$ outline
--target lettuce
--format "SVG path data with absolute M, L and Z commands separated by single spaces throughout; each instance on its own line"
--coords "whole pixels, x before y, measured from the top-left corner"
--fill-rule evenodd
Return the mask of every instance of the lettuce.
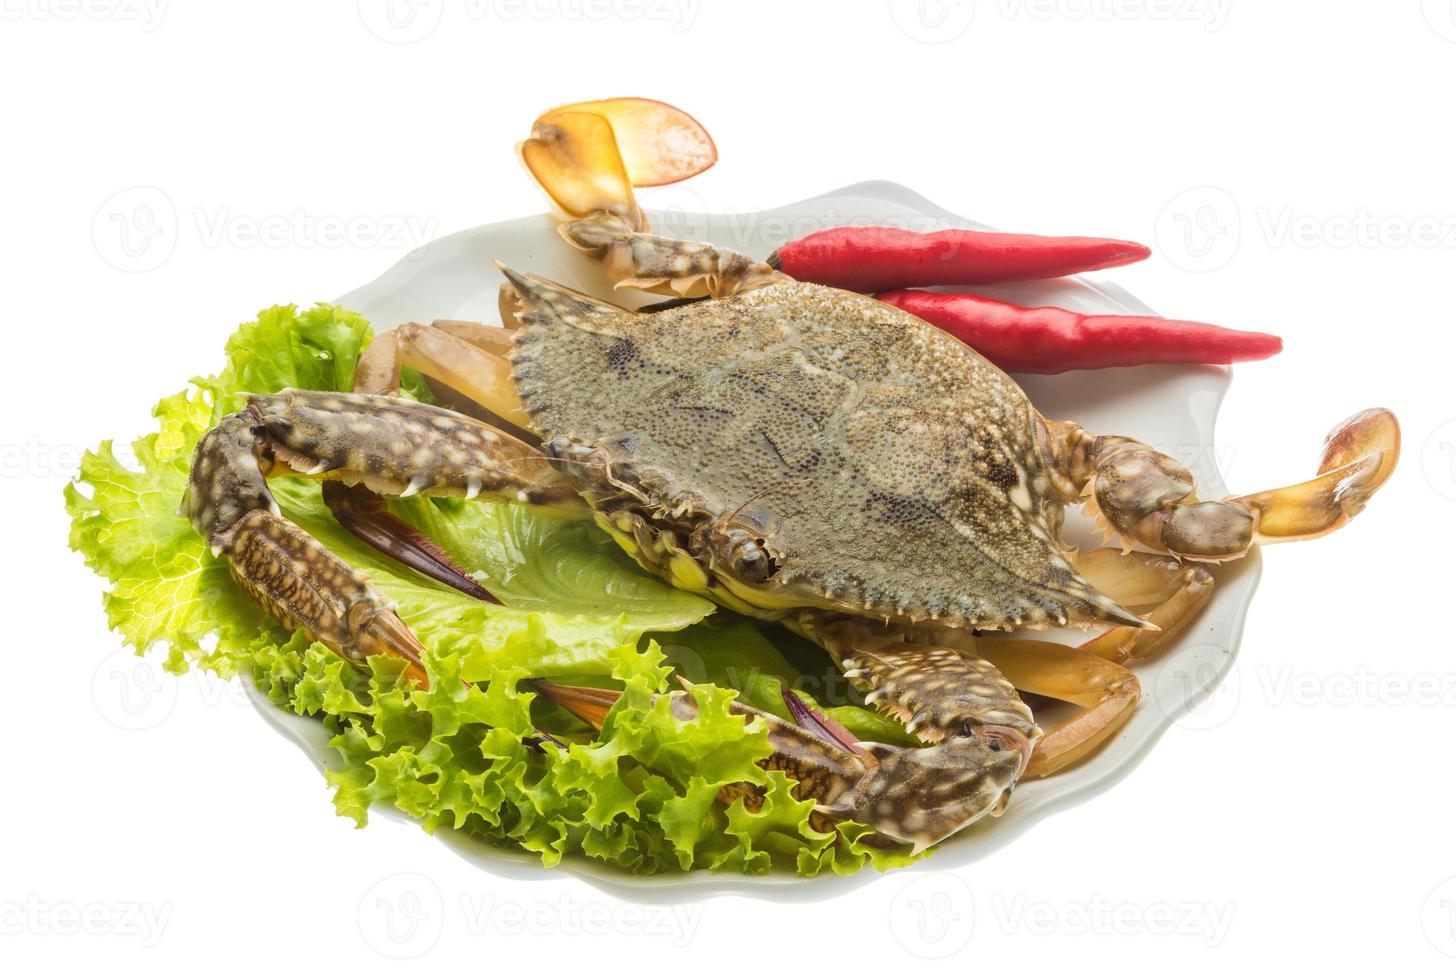
M 783 714 L 780 686 L 812 671 L 829 676 L 824 655 L 778 635 L 770 642 L 758 627 L 646 575 L 590 523 L 548 520 L 509 505 L 414 498 L 391 503 L 396 512 L 431 535 L 507 603 L 484 605 L 404 569 L 358 543 L 332 520 L 313 481 L 278 480 L 271 484 L 282 509 L 335 553 L 369 574 L 423 641 L 433 684 L 427 692 L 401 683 L 399 661 L 375 657 L 367 673 L 268 618 L 232 581 L 225 560 L 214 557 L 178 511 L 194 443 L 213 423 L 241 405 L 240 393 L 288 387 L 349 390 L 356 361 L 372 334 L 362 317 L 333 305 L 301 311 L 286 305 L 265 310 L 231 336 L 224 369 L 157 403 L 157 430 L 132 444 L 139 470 L 124 466 L 108 441 L 86 456 L 64 500 L 72 521 L 70 544 L 109 584 L 102 601 L 109 623 L 138 654 L 164 644 L 167 669 L 243 673 L 277 705 L 325 725 L 338 762 L 327 774 L 338 812 L 363 825 L 375 804 L 410 813 L 429 833 L 444 827 L 504 846 L 535 852 L 547 866 L 579 854 L 638 874 L 704 868 L 754 873 L 789 867 L 803 874 L 893 866 L 909 859 L 866 846 L 867 828 L 851 824 L 825 834 L 809 827 L 810 804 L 793 799 L 789 778 L 757 768 L 769 749 L 762 729 L 727 711 L 734 697 Z M 539 676 L 612 687 L 624 692 L 601 734 L 592 732 L 551 704 L 537 703 L 524 679 Z M 825 696 L 825 708 L 863 736 L 894 741 L 905 734 L 863 707 Z M 669 690 L 674 672 L 690 680 L 701 711 L 691 723 L 676 722 L 653 694 Z M 758 812 L 715 802 L 719 787 L 742 780 L 766 786 L 766 801 Z M 535 749 L 531 738 L 542 725 L 576 740 Z

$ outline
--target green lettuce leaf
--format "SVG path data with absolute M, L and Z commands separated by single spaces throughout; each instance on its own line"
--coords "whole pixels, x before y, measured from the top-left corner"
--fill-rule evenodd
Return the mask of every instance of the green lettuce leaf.
M 305 311 L 284 305 L 263 311 L 228 340 L 224 368 L 156 405 L 157 430 L 132 444 L 139 470 L 123 465 L 108 442 L 84 457 L 77 479 L 65 490 L 72 546 L 111 585 L 102 598 L 108 621 L 139 654 L 162 644 L 173 672 L 196 666 L 226 675 L 242 671 L 277 707 L 314 718 L 329 731 L 338 762 L 327 774 L 338 812 L 363 825 L 372 806 L 393 805 L 432 832 L 444 828 L 536 854 L 549 866 L 575 854 L 640 874 L 702 868 L 758 873 L 781 867 L 808 874 L 893 866 L 909 859 L 864 845 L 867 828 L 847 824 L 831 835 L 809 827 L 810 804 L 793 799 L 787 777 L 757 768 L 769 752 L 765 733 L 727 710 L 734 697 L 782 714 L 781 686 L 833 673 L 825 656 L 764 635 L 756 626 L 645 574 L 590 523 L 546 519 L 509 505 L 416 498 L 390 503 L 395 512 L 433 537 L 507 604 L 482 604 L 409 571 L 360 544 L 333 521 L 314 481 L 280 479 L 271 484 L 282 510 L 333 552 L 370 575 L 423 642 L 432 683 L 428 691 L 402 684 L 400 661 L 376 657 L 363 672 L 299 633 L 290 636 L 232 582 L 226 560 L 214 557 L 178 511 L 194 444 L 220 417 L 242 406 L 240 394 L 292 387 L 347 390 L 371 331 L 362 316 L 323 304 Z M 554 706 L 536 702 L 529 677 L 554 677 L 623 691 L 602 732 L 592 732 Z M 905 734 L 850 699 L 806 690 L 862 737 L 902 741 Z M 674 721 L 663 698 L 675 672 L 691 680 L 700 715 L 690 723 Z M 757 812 L 715 801 L 720 787 L 744 780 L 765 786 L 765 803 Z M 576 741 L 535 747 L 540 726 Z M 418 384 L 406 388 L 417 397 L 429 397 Z

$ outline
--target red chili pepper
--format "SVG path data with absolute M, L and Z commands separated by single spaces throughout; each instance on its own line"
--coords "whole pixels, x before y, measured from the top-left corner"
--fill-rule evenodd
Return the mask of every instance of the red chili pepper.
M 1134 242 L 1087 237 L 1051 237 L 954 229 L 924 233 L 888 227 L 838 227 L 815 232 L 780 247 L 767 261 L 795 279 L 864 292 L 904 287 L 949 284 L 983 284 L 1051 278 L 1128 264 L 1149 257 L 1150 249 Z
M 1086 315 L 1055 307 L 1026 308 L 970 294 L 945 294 L 914 290 L 879 293 L 876 298 L 906 311 L 952 334 L 1002 369 L 1011 372 L 1054 374 L 1069 370 L 1141 365 L 1151 363 L 1197 363 L 1224 364 L 1270 357 L 1282 349 L 1282 339 L 1273 335 L 1233 330 L 1204 323 L 1134 315 Z

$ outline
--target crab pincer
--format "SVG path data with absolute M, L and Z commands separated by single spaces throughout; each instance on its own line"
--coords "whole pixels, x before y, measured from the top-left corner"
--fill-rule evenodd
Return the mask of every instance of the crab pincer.
M 421 659 L 422 645 L 396 613 L 394 604 L 373 588 L 368 579 L 332 554 L 295 523 L 282 515 L 266 484 L 256 431 L 262 419 L 253 406 L 228 417 L 198 441 L 182 510 L 216 555 L 226 555 L 234 581 L 288 629 L 304 629 L 308 635 L 347 659 L 360 663 L 375 655 L 399 656 L 408 662 L 407 675 L 424 684 L 428 679 Z
M 376 395 L 286 390 L 270 395 L 250 395 L 245 409 L 226 417 L 197 443 L 182 510 L 217 555 L 227 556 L 234 579 L 288 629 L 302 629 L 341 656 L 359 663 L 379 653 L 407 659 L 411 677 L 425 681 L 421 646 L 387 599 L 360 574 L 280 512 L 265 479 L 278 474 L 327 480 L 325 498 L 348 530 L 407 566 L 480 598 L 490 594 L 466 575 L 440 547 L 384 510 L 375 494 L 474 497 L 484 494 L 528 504 L 572 506 L 578 499 L 531 447 L 471 418 L 437 407 Z
M 772 752 L 759 765 L 766 770 L 783 772 L 797 781 L 792 792 L 796 799 L 814 799 L 817 819 L 827 827 L 849 819 L 872 827 L 885 843 L 908 845 L 915 854 L 990 813 L 998 813 L 1006 806 L 1010 791 L 1025 770 L 1033 742 L 998 729 L 912 749 L 856 740 L 851 733 L 786 688 L 784 699 L 795 721 L 789 721 L 735 701 L 730 710 L 749 720 L 762 719 Z M 542 695 L 600 730 L 621 694 L 616 691 L 536 680 L 530 683 Z M 670 699 L 672 715 L 679 721 L 691 721 L 699 709 L 689 689 L 655 696 Z M 759 788 L 735 784 L 720 791 L 720 800 L 725 803 L 741 798 L 750 810 L 762 804 Z
M 321 492 L 325 503 L 341 526 L 374 549 L 473 598 L 497 604 L 501 601 L 467 574 L 437 543 L 388 511 L 383 498 L 359 485 L 348 485 L 338 481 L 325 481 Z

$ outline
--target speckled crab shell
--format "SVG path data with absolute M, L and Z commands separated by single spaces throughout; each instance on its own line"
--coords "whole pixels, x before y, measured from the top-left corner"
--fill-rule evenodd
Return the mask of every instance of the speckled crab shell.
M 775 619 L 796 608 L 829 608 L 878 619 L 985 628 L 1087 623 L 1116 617 L 1121 611 L 1075 572 L 1057 540 L 1063 506 L 1038 437 L 1039 418 L 1018 385 L 974 351 L 914 317 L 863 295 L 791 281 L 722 299 L 648 313 L 628 312 L 534 277 L 510 274 L 522 303 L 513 362 L 516 390 L 550 452 L 593 507 L 599 522 L 645 567 L 743 612 Z

